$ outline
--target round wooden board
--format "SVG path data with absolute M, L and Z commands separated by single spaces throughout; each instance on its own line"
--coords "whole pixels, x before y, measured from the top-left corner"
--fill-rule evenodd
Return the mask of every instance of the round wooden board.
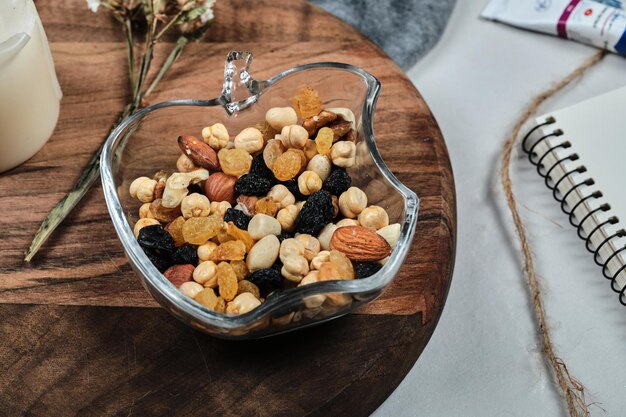
M 0 177 L 0 203 L 5 210 L 0 222 L 0 230 L 5 231 L 0 248 L 0 416 L 188 415 L 193 416 L 366 416 L 376 409 L 399 384 L 419 356 L 435 328 L 446 299 L 454 263 L 456 228 L 454 184 L 445 142 L 424 100 L 399 68 L 352 27 L 301 0 L 268 1 L 217 1 L 215 22 L 203 43 L 190 45 L 152 100 L 157 101 L 181 97 L 214 97 L 220 89 L 223 59 L 231 48 L 255 51 L 254 73 L 260 79 L 295 65 L 318 61 L 339 61 L 361 66 L 379 78 L 383 87 L 376 114 L 375 133 L 382 155 L 395 175 L 421 197 L 420 217 L 412 250 L 397 280 L 377 301 L 353 314 L 313 328 L 263 340 L 240 342 L 221 341 L 190 329 L 153 304 L 141 288 L 125 260 L 106 213 L 100 187 L 95 187 L 30 266 L 20 261 L 31 238 L 46 213 L 69 188 L 125 102 L 126 74 L 123 38 L 114 21 L 103 13 L 91 15 L 82 2 L 67 0 L 40 0 L 36 2 L 49 38 L 65 98 L 57 130 L 49 143 L 26 164 Z M 162 59 L 167 47 L 159 49 L 156 60 Z

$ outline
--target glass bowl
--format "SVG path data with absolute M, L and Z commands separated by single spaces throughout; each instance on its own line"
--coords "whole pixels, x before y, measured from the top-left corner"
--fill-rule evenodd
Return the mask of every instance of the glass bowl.
M 146 107 L 123 121 L 111 134 L 104 145 L 100 170 L 106 203 L 114 226 L 129 261 L 144 286 L 157 302 L 173 315 L 190 326 L 220 338 L 243 339 L 269 336 L 321 323 L 346 314 L 375 299 L 395 278 L 407 254 L 415 232 L 419 203 L 417 195 L 400 183 L 385 165 L 378 151 L 373 132 L 373 114 L 381 83 L 365 70 L 346 64 L 330 62 L 308 64 L 289 69 L 265 81 L 257 81 L 248 73 L 253 54 L 246 52 L 230 52 L 226 61 L 223 89 L 220 97 L 207 100 L 185 99 L 162 102 Z M 401 233 L 392 253 L 380 271 L 366 279 L 319 282 L 283 291 L 269 298 L 256 309 L 241 315 L 225 315 L 208 309 L 183 294 L 154 267 L 135 239 L 132 227 L 137 220 L 140 203 L 129 196 L 129 185 L 134 179 L 163 169 L 173 171 L 180 152 L 175 138 L 182 134 L 197 134 L 203 127 L 219 122 L 225 124 L 230 132 L 235 132 L 264 120 L 265 113 L 270 107 L 290 105 L 292 96 L 304 85 L 316 89 L 323 100 L 323 107 L 348 107 L 355 113 L 357 136 L 356 165 L 348 170 L 353 184 L 366 192 L 370 204 L 375 204 L 387 209 L 391 223 L 401 223 Z

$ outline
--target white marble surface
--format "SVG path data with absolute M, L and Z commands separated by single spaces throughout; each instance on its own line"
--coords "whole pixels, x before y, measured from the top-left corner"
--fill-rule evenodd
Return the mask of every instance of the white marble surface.
M 571 70 L 596 50 L 590 47 L 481 20 L 477 18 L 485 0 L 459 0 L 445 34 L 433 51 L 408 73 L 428 102 L 440 125 L 448 145 L 456 180 L 458 211 L 458 237 L 456 266 L 449 297 L 438 327 L 422 355 L 400 386 L 375 413 L 375 417 L 454 416 L 564 416 L 563 403 L 540 354 L 512 224 L 496 177 L 502 143 L 519 111 L 534 95 Z M 626 416 L 626 308 L 621 305 L 546 188 L 526 160 L 516 151 L 513 172 L 514 187 L 532 240 L 537 269 L 544 282 L 545 299 L 558 352 L 569 365 L 571 372 L 587 386 L 592 416 Z M 545 113 L 626 84 L 626 57 L 608 56 L 599 66 L 543 107 Z

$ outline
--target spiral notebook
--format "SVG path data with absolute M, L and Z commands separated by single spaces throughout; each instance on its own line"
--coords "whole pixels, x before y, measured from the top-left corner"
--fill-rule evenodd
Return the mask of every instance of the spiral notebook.
M 611 288 L 618 294 L 620 302 L 626 306 L 626 196 L 626 174 L 626 150 L 626 86 L 552 113 L 536 118 L 535 125 L 524 138 L 523 148 L 532 164 L 537 167 L 537 172 L 541 176 L 573 226 L 605 278 L 610 281 Z

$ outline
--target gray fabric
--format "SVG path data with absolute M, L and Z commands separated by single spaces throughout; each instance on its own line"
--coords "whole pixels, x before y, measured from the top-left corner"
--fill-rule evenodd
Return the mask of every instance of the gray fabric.
M 378 45 L 404 69 L 408 69 L 430 50 L 439 39 L 445 27 L 456 0 L 390 0 L 386 1 L 376 0 L 309 0 L 313 3 L 325 9 L 358 29 Z

